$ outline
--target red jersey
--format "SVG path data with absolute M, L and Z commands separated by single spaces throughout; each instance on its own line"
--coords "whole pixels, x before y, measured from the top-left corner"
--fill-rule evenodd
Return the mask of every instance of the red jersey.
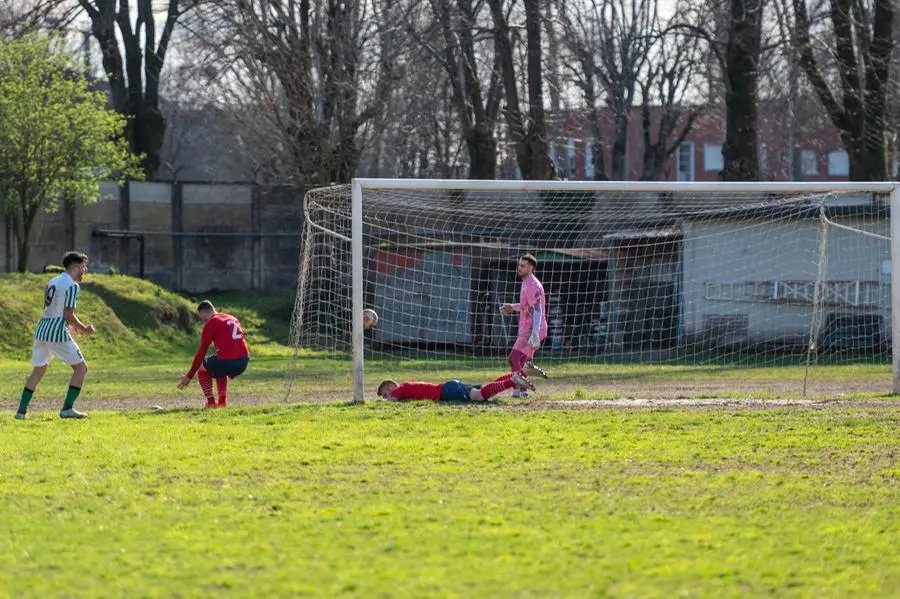
M 443 384 L 420 382 L 404 382 L 394 389 L 388 396 L 398 400 L 426 400 L 439 401 L 442 393 Z
M 214 345 L 218 358 L 224 360 L 231 360 L 249 356 L 249 352 L 239 320 L 235 317 L 225 313 L 216 313 L 206 322 L 202 330 L 200 347 L 194 358 L 188 377 L 193 377 L 205 357 L 210 344 Z

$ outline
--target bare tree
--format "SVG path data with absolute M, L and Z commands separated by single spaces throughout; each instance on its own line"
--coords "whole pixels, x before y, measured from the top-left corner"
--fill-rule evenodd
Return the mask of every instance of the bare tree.
M 762 21 L 764 0 L 730 0 L 730 19 L 724 61 L 726 120 L 726 134 L 722 152 L 725 165 L 721 175 L 724 180 L 759 180 L 758 141 L 758 91 L 759 67 L 762 45 Z
M 623 181 L 628 178 L 627 152 L 629 125 L 639 83 L 647 64 L 654 38 L 654 26 L 657 20 L 657 0 L 590 0 L 583 5 L 573 4 L 565 19 L 568 45 L 573 53 L 580 68 L 576 76 L 577 85 L 589 96 L 596 80 L 612 113 L 611 177 Z M 589 105 L 588 109 L 595 112 L 598 108 Z
M 499 55 L 493 52 L 494 42 L 482 14 L 484 4 L 470 0 L 430 0 L 431 13 L 422 30 L 416 30 L 413 24 L 408 25 L 418 44 L 428 52 L 446 72 L 446 80 L 452 93 L 452 101 L 469 155 L 469 179 L 492 179 L 496 177 L 497 155 L 496 129 L 501 105 L 502 89 L 498 59 Z M 478 66 L 485 63 L 489 66 L 485 69 Z
M 655 37 L 645 69 L 638 81 L 638 86 L 642 100 L 641 109 L 641 124 L 643 143 L 643 160 L 641 180 L 654 180 L 662 178 L 664 169 L 672 155 L 691 131 L 697 118 L 702 114 L 704 108 L 699 99 L 705 96 L 700 88 L 705 79 L 703 58 L 705 53 L 703 39 L 680 28 L 666 26 Z
M 402 78 L 397 81 L 396 91 L 381 117 L 367 122 L 361 135 L 362 165 L 369 176 L 414 176 L 448 178 L 459 177 L 467 166 L 467 142 L 462 136 L 450 82 L 440 57 L 421 51 L 421 45 L 414 43 L 409 48 L 410 54 L 416 56 L 416 60 L 404 61 Z
M 891 73 L 890 62 L 894 41 L 895 0 L 831 0 L 828 15 L 833 35 L 828 54 L 834 60 L 829 60 L 815 51 L 814 20 L 818 15 L 811 15 L 806 0 L 793 0 L 795 23 L 795 39 L 800 55 L 800 65 L 840 135 L 849 157 L 849 175 L 851 180 L 881 180 L 887 178 L 886 149 L 886 123 L 890 77 Z M 828 71 L 835 72 L 837 82 L 834 86 L 829 81 Z
M 115 109 L 126 117 L 128 122 L 126 133 L 132 152 L 144 154 L 144 169 L 148 178 L 153 178 L 159 169 L 166 124 L 160 109 L 160 78 L 175 26 L 180 17 L 198 3 L 193 0 L 166 0 L 164 14 L 160 16 L 151 0 L 77 0 L 91 20 L 91 34 L 101 47 L 103 69 L 108 78 L 112 103 Z
M 510 15 L 517 6 L 515 0 L 507 7 L 502 0 L 488 0 L 493 23 L 498 65 L 501 73 L 505 100 L 503 110 L 510 137 L 515 146 L 517 162 L 524 179 L 552 179 L 555 174 L 554 165 L 549 155 L 543 94 L 541 28 L 541 16 L 539 0 L 523 0 L 526 42 L 526 82 L 528 105 L 527 113 L 522 110 L 519 99 L 520 93 L 514 51 L 517 35 L 510 21 Z
M 196 42 L 206 49 L 219 67 L 217 82 L 230 103 L 242 106 L 243 111 L 254 111 L 257 118 L 265 119 L 272 156 L 290 164 L 291 179 L 299 185 L 310 186 L 349 181 L 356 171 L 361 151 L 359 136 L 361 127 L 381 113 L 390 99 L 397 70 L 398 51 L 394 37 L 399 35 L 400 8 L 391 0 L 383 3 L 333 0 L 225 0 L 201 13 L 192 27 L 197 31 Z
M 681 11 L 672 23 L 662 23 L 658 13 L 656 0 L 591 0 L 568 4 L 562 16 L 566 46 L 574 59 L 568 63 L 572 80 L 584 97 L 592 130 L 596 178 L 606 178 L 603 140 L 605 132 L 604 111 L 611 113 L 611 177 L 622 180 L 630 177 L 626 156 L 631 152 L 642 151 L 643 165 L 640 177 L 647 179 L 659 178 L 669 158 L 690 130 L 700 111 L 700 100 L 697 96 L 703 77 L 702 38 L 682 25 L 689 23 L 696 28 L 700 23 L 686 19 L 688 11 Z M 642 132 L 642 150 L 628 147 L 635 103 L 640 101 L 640 124 Z
M 25 33 L 33 31 L 58 31 L 63 30 L 70 25 L 78 11 L 68 0 L 0 0 L 0 38 L 14 39 L 20 37 Z

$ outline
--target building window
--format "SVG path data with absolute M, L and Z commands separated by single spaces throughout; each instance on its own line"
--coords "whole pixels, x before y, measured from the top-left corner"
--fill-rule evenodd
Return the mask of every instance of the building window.
M 724 161 L 722 153 L 722 144 L 704 144 L 704 170 L 717 172 L 723 170 L 724 166 Z
M 694 181 L 694 144 L 691 142 L 683 142 L 678 147 L 676 154 L 676 163 L 677 181 Z
M 845 177 L 849 175 L 849 160 L 848 153 L 844 151 L 833 151 L 828 154 L 828 172 L 829 176 L 841 177 Z
M 818 171 L 817 166 L 817 157 L 815 151 L 811 150 L 802 150 L 800 154 L 800 159 L 801 175 L 805 176 L 816 175 Z

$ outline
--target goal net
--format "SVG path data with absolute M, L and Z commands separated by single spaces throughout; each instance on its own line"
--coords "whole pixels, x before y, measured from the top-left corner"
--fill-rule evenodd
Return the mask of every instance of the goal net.
M 353 252 L 354 224 L 353 185 L 313 189 L 304 198 L 306 221 L 291 339 L 297 358 L 292 374 L 315 367 L 324 370 L 336 395 L 362 389 L 371 396 L 381 378 L 439 381 L 452 377 L 478 383 L 509 370 L 506 357 L 518 337 L 518 315 L 501 315 L 500 304 L 519 302 L 520 283 L 515 267 L 524 253 L 533 254 L 546 295 L 548 334 L 534 358 L 552 377 L 545 386 L 553 397 L 748 397 L 812 392 L 819 395 L 890 388 L 891 323 L 890 184 L 832 184 L 832 189 L 801 184 L 704 184 L 575 182 L 358 180 L 359 267 L 354 277 Z M 359 286 L 360 307 L 377 311 L 378 326 L 354 338 L 354 278 Z M 837 365 L 850 362 L 872 365 L 867 390 L 859 380 L 846 381 Z

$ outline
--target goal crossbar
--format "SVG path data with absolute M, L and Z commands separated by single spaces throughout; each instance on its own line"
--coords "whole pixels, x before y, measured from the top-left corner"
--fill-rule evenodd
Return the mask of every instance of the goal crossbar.
M 363 312 L 364 308 L 363 215 L 364 192 L 368 189 L 381 189 L 412 190 L 417 189 L 440 190 L 525 191 L 624 192 L 664 193 L 669 192 L 694 193 L 797 193 L 801 194 L 832 193 L 850 194 L 855 193 L 889 194 L 891 215 L 900 215 L 900 183 L 896 182 L 671 182 L 649 181 L 567 181 L 402 179 L 354 178 L 351 187 L 351 212 L 352 330 L 354 402 L 362 402 L 364 395 L 364 345 Z M 892 393 L 900 395 L 900 286 L 891 284 Z M 900 218 L 890 218 L 890 230 L 891 282 L 900 280 Z

